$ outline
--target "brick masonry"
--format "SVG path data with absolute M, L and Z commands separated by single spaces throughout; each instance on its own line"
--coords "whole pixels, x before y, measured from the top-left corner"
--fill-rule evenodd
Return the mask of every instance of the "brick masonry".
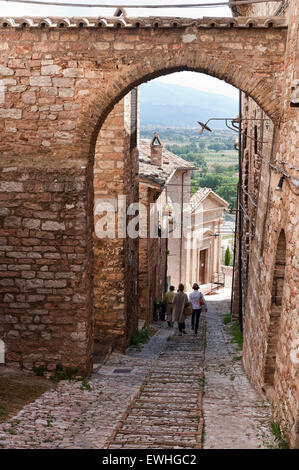
M 298 312 L 298 285 L 299 281 L 298 264 L 298 190 L 289 178 L 285 178 L 281 192 L 276 189 L 282 174 L 276 171 L 269 163 L 284 170 L 289 175 L 298 178 L 298 161 L 299 149 L 298 126 L 298 108 L 291 106 L 292 80 L 298 69 L 298 2 L 291 1 L 285 13 L 290 25 L 285 60 L 285 70 L 281 83 L 283 94 L 280 124 L 269 121 L 244 121 L 243 132 L 247 128 L 248 135 L 255 136 L 265 144 L 248 139 L 243 152 L 242 176 L 244 188 L 251 197 L 243 191 L 242 203 L 247 215 L 242 215 L 242 302 L 244 337 L 244 365 L 247 373 L 256 388 L 270 399 L 274 416 L 289 439 L 291 447 L 299 448 L 299 407 L 299 382 L 298 339 L 299 335 Z M 243 102 L 243 118 L 269 118 L 254 101 L 245 95 Z M 273 4 L 268 6 L 255 5 L 247 9 L 246 14 L 274 14 L 278 6 Z M 239 292 L 237 288 L 234 294 L 234 308 L 233 313 L 236 319 L 239 313 Z M 235 288 L 238 287 L 240 267 L 238 262 L 236 267 Z M 284 250 L 280 247 L 285 236 Z
M 117 228 L 119 220 L 116 212 L 115 217 L 116 230 L 113 236 L 106 238 L 98 238 L 97 233 L 97 226 L 100 216 L 95 212 L 94 259 L 94 312 L 95 324 L 94 337 L 97 342 L 109 344 L 122 350 L 127 346 L 133 331 L 137 328 L 138 316 L 138 240 L 127 237 L 121 238 Z M 114 107 L 102 127 L 97 140 L 95 151 L 94 174 L 94 185 L 95 207 L 110 199 L 115 205 L 115 211 L 119 210 L 121 215 L 121 203 L 125 212 L 123 218 L 127 224 L 132 217 L 126 215 L 129 205 L 134 202 L 138 202 L 138 153 L 135 149 L 131 149 L 131 120 L 130 93 Z
M 90 372 L 92 365 L 91 357 L 92 309 L 92 287 L 90 267 L 92 263 L 90 258 L 91 244 L 90 210 L 86 182 L 87 178 L 86 169 L 36 169 L 1 167 L 0 200 L 0 331 L 6 347 L 6 363 L 27 369 L 41 365 L 46 366 L 48 370 L 55 370 L 57 363 L 67 367 L 77 367 L 83 373 Z
M 260 26 L 251 28 L 246 18 L 240 28 L 235 18 L 236 27 L 230 27 L 229 19 L 223 19 L 219 26 L 194 20 L 187 21 L 185 26 L 156 28 L 153 22 L 146 28 L 82 27 L 40 27 L 10 27 L 8 22 L 2 21 L 0 29 L 1 85 L 5 88 L 4 101 L 0 106 L 1 132 L 2 136 L 0 146 L 3 159 L 18 165 L 21 155 L 23 164 L 32 160 L 41 161 L 51 159 L 87 162 L 93 155 L 98 131 L 115 104 L 134 86 L 163 74 L 183 70 L 192 70 L 213 75 L 249 93 L 277 123 L 280 117 L 280 103 L 282 95 L 281 82 L 284 72 L 284 57 L 287 30 L 283 21 L 273 19 L 274 27 L 268 29 L 265 18 L 260 21 Z

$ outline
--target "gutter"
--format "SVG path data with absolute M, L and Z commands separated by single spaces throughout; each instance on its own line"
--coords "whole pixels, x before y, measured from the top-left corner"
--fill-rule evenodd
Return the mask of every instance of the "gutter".
M 190 170 L 191 171 L 198 169 L 198 167 L 194 167 L 196 166 L 192 167 L 176 167 L 172 172 L 164 184 L 163 189 L 167 186 L 172 178 L 176 172 L 182 170 L 186 172 Z

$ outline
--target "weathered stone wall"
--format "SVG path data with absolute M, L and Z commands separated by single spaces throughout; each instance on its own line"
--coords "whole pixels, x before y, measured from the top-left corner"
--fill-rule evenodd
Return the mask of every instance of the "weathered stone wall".
M 282 65 L 284 59 L 286 32 L 284 27 L 268 28 L 263 19 L 258 27 L 249 28 L 245 20 L 235 18 L 235 27 L 230 27 L 230 19 L 221 19 L 219 27 L 215 21 L 211 24 L 204 20 L 185 20 L 186 26 L 173 28 L 171 24 L 158 29 L 150 21 L 148 27 L 134 28 L 95 27 L 85 28 L 76 23 L 72 28 L 62 21 L 55 28 L 41 27 L 10 27 L 10 23 L 3 21 L 0 25 L 0 72 L 1 86 L 5 87 L 4 100 L 0 105 L 1 133 L 0 151 L 7 160 L 16 163 L 21 155 L 22 160 L 57 158 L 87 162 L 93 155 L 97 134 L 107 115 L 116 103 L 136 85 L 159 75 L 181 70 L 192 70 L 207 73 L 224 80 L 249 93 L 275 121 L 279 121 L 281 96 L 280 79 L 284 73 Z
M 159 237 L 151 237 L 150 228 L 150 205 L 156 203 L 161 222 L 162 214 L 162 209 L 166 202 L 166 197 L 165 190 L 160 194 L 161 190 L 160 187 L 155 188 L 152 184 L 146 183 L 144 179 L 140 184 L 140 202 L 146 208 L 147 226 L 147 238 L 140 238 L 139 243 L 139 318 L 144 319 L 148 325 L 152 321 L 154 312 L 154 304 L 163 300 L 163 296 L 166 289 L 167 250 L 167 239 Z
M 291 0 L 287 15 L 290 26 L 285 61 L 285 72 L 281 83 L 283 88 L 282 113 L 280 123 L 274 127 L 272 123 L 247 122 L 248 134 L 253 135 L 257 124 L 257 138 L 267 142 L 254 148 L 254 142 L 249 143 L 244 153 L 243 170 L 243 178 L 252 200 L 243 192 L 242 201 L 247 217 L 243 211 L 242 224 L 242 263 L 244 350 L 244 365 L 247 373 L 258 390 L 265 393 L 271 402 L 275 418 L 289 438 L 291 447 L 299 447 L 299 434 L 298 430 L 299 416 L 299 386 L 298 375 L 299 371 L 298 350 L 299 324 L 298 313 L 298 241 L 299 237 L 298 226 L 299 209 L 298 200 L 298 190 L 289 177 L 285 179 L 281 191 L 275 190 L 282 175 L 274 166 L 297 178 L 299 145 L 298 130 L 298 108 L 290 107 L 291 83 L 298 67 L 298 3 Z M 273 306 L 273 281 L 277 267 L 277 250 L 279 237 L 284 230 L 286 241 L 285 270 L 280 281 L 283 285 L 283 293 L 280 307 Z M 245 99 L 244 118 L 266 117 L 258 106 L 250 100 Z M 254 12 L 264 13 L 263 7 L 254 5 Z M 269 381 L 269 372 L 273 375 Z
M 90 267 L 92 267 L 89 207 L 86 169 L 79 169 L 23 168 L 1 167 L 0 199 L 0 335 L 6 346 L 6 364 L 26 369 L 42 365 L 50 371 L 55 370 L 57 364 L 67 367 L 77 367 L 81 372 L 88 373 L 92 366 L 92 287 Z
M 148 290 L 149 282 L 148 250 L 148 243 L 149 229 L 147 225 L 146 226 L 149 215 L 149 202 L 148 204 L 150 190 L 147 184 L 141 183 L 139 186 L 139 201 L 146 209 L 145 213 L 140 214 L 141 219 L 141 223 L 143 226 L 145 231 L 144 236 L 139 239 L 139 252 L 138 289 L 139 314 L 139 318 L 143 319 L 147 322 L 150 309 L 149 306 L 149 294 Z
M 136 151 L 130 147 L 131 130 L 130 93 L 114 107 L 102 127 L 97 140 L 95 152 L 94 171 L 94 184 L 95 206 L 100 208 L 103 203 L 110 201 L 115 208 L 115 232 L 113 236 L 101 238 L 97 235 L 97 224 L 100 218 L 99 214 L 95 213 L 94 260 L 94 294 L 95 338 L 98 342 L 113 345 L 122 349 L 126 347 L 132 333 L 137 326 L 138 299 L 137 295 L 138 263 L 138 239 L 133 239 L 127 236 L 126 231 L 122 234 L 118 230 L 118 210 L 126 225 L 130 221 L 126 211 L 132 202 L 138 202 L 138 156 Z

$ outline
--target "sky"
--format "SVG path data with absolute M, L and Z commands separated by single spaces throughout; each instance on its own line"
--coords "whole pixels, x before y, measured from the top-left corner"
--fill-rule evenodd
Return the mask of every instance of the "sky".
M 109 16 L 113 15 L 115 8 L 97 8 L 46 6 L 40 6 L 36 5 L 12 3 L 4 1 L 0 1 L 1 12 L 1 16 L 42 16 L 46 15 L 51 16 L 95 16 L 104 15 Z M 214 8 L 172 8 L 152 9 L 150 8 L 142 9 L 127 8 L 128 16 L 182 16 L 196 18 L 204 16 L 232 16 L 229 7 L 216 7 Z M 55 2 L 69 3 L 92 4 L 111 4 L 117 6 L 128 4 L 137 5 L 145 5 L 158 4 L 165 5 L 191 3 L 200 4 L 198 3 L 216 2 L 220 0 L 88 0 L 84 1 L 76 0 L 55 0 Z
M 32 17 L 63 16 L 67 17 L 80 16 L 87 17 L 110 16 L 114 14 L 116 8 L 59 7 L 61 6 L 20 4 L 16 3 L 12 3 L 0 0 L 0 17 Z M 238 100 L 238 90 L 222 81 L 204 74 L 200 74 L 195 72 L 180 72 L 161 77 L 155 80 L 167 83 L 172 83 L 180 85 L 187 86 L 204 91 L 232 97 Z M 232 16 L 230 8 L 226 7 L 202 8 L 166 8 L 158 9 L 148 8 L 144 9 L 130 8 L 126 9 L 127 15 L 132 17 L 139 16 L 168 16 L 179 17 L 177 16 L 196 18 L 216 16 L 221 17 Z M 169 5 L 174 4 L 193 3 L 197 4 L 201 3 L 216 2 L 220 0 L 123 0 L 89 0 L 85 1 L 75 0 L 55 0 L 55 2 L 89 4 L 111 4 L 116 6 L 121 6 L 126 4 L 139 5 L 149 5 L 154 4 Z

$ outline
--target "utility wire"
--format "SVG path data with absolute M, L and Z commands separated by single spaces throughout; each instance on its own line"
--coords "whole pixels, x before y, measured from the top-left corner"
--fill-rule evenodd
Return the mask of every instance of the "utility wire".
M 1 0 L 2 2 L 11 3 L 18 3 L 39 5 L 54 6 L 72 7 L 95 8 L 131 8 L 135 9 L 142 8 L 156 9 L 167 8 L 211 8 L 215 7 L 232 6 L 239 6 L 251 4 L 260 3 L 280 2 L 282 0 L 241 0 L 221 2 L 214 3 L 190 4 L 170 4 L 162 5 L 156 4 L 152 5 L 148 4 L 144 5 L 136 5 L 128 4 L 122 5 L 112 4 L 87 4 L 58 2 L 33 0 Z
M 168 183 L 167 186 L 174 186 L 183 187 L 181 186 L 186 187 L 190 187 L 190 185 L 186 184 L 181 185 L 183 184 L 172 183 Z M 233 186 L 238 184 L 237 182 L 235 183 L 225 183 L 221 184 L 220 182 L 219 186 Z M 199 186 L 199 190 L 201 187 L 202 186 Z M 210 188 L 208 189 L 212 189 L 212 190 L 214 189 Z M 191 184 L 192 186 L 192 181 Z
M 254 228 L 256 227 L 254 222 L 253 221 L 249 216 L 241 203 L 240 201 L 239 204 L 245 216 L 250 222 L 253 226 Z
M 247 191 L 243 185 L 241 188 L 244 193 L 248 196 L 254 206 L 257 207 L 257 205 L 255 201 L 254 200 L 254 199 L 250 193 L 248 192 Z

